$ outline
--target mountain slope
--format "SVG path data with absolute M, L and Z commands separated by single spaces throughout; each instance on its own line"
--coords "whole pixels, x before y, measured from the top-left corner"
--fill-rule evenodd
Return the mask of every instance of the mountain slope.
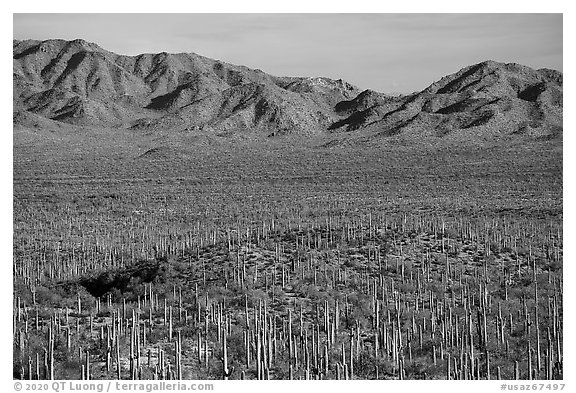
M 321 131 L 338 117 L 333 107 L 339 101 L 352 98 L 359 92 L 355 87 L 341 80 L 336 81 L 326 78 L 278 78 L 260 71 L 224 63 L 194 54 L 144 54 L 136 56 L 118 55 L 82 40 L 15 41 L 13 43 L 14 109 L 32 112 L 50 119 L 71 123 L 98 125 L 132 125 L 136 127 L 171 124 L 192 127 L 201 126 L 224 131 L 235 129 L 264 129 L 268 132 L 279 132 L 283 133 Z
M 396 136 L 415 139 L 431 137 L 486 138 L 511 134 L 535 137 L 556 137 L 562 134 L 563 90 L 563 76 L 561 72 L 547 69 L 535 70 L 525 66 L 488 61 L 467 67 L 432 84 L 422 91 L 403 96 L 388 95 L 370 90 L 360 91 L 345 81 L 326 78 L 276 77 L 257 70 L 225 63 L 192 53 L 168 54 L 164 53 L 127 56 L 115 54 L 83 40 L 14 41 L 13 46 L 13 87 L 14 123 L 40 124 L 39 119 L 81 125 L 125 127 L 137 130 L 201 131 L 224 137 L 238 135 L 259 136 L 327 134 L 339 138 L 361 132 L 369 139 Z

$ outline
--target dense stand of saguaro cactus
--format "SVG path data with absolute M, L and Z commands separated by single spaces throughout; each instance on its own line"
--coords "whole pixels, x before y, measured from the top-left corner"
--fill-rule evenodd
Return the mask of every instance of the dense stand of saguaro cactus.
M 371 213 L 352 215 L 296 216 L 239 218 L 226 224 L 212 220 L 173 224 L 158 231 L 151 223 L 138 223 L 128 216 L 127 229 L 109 228 L 99 233 L 87 230 L 80 216 L 51 221 L 50 227 L 20 228 L 33 235 L 15 237 L 14 356 L 14 377 L 32 379 L 77 378 L 146 379 L 218 378 L 223 379 L 554 379 L 562 377 L 562 301 L 562 226 L 545 220 L 407 214 Z M 146 277 L 134 275 L 101 293 L 88 293 L 85 279 L 110 271 L 120 276 L 139 262 L 153 266 L 156 272 Z M 55 240 L 54 232 L 64 234 Z M 63 293 L 75 293 L 69 299 Z

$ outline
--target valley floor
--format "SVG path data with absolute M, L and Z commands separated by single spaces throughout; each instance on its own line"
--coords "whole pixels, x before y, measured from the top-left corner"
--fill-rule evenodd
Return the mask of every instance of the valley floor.
M 201 135 L 172 136 L 159 134 L 142 135 L 126 130 L 62 130 L 14 129 L 14 378 L 90 378 L 371 379 L 483 379 L 490 378 L 553 379 L 562 377 L 562 142 L 520 139 L 469 144 L 435 145 L 396 140 L 373 143 L 330 144 L 331 138 L 312 138 L 305 143 L 283 138 L 257 143 L 252 140 L 218 140 Z

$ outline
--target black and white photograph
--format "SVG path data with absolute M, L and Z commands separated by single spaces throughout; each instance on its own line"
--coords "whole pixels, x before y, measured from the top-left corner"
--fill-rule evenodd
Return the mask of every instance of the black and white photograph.
M 60 391 L 100 391 L 96 381 L 116 381 L 112 391 L 147 389 L 153 381 L 156 390 L 230 390 L 225 381 L 418 380 L 469 381 L 487 380 L 538 383 L 537 390 L 571 390 L 564 385 L 563 176 L 563 13 L 319 13 L 13 13 L 13 20 L 12 241 L 12 307 L 12 384 L 16 390 L 42 390 L 42 382 L 63 380 Z M 493 390 L 524 390 L 499 384 L 494 381 Z

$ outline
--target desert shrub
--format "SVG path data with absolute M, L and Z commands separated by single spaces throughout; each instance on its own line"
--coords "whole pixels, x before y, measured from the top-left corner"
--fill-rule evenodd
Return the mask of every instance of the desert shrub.
M 60 305 L 62 301 L 62 297 L 54 291 L 48 288 L 41 286 L 36 287 L 36 300 L 39 305 L 54 306 Z

